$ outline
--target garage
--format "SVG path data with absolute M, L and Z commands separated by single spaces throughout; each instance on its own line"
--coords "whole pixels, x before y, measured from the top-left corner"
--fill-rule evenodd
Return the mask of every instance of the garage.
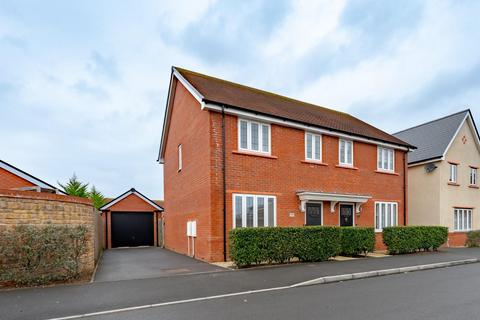
M 112 248 L 121 247 L 154 246 L 154 216 L 152 213 L 138 212 L 112 212 L 111 221 L 111 234 Z
M 162 217 L 163 207 L 160 205 L 162 201 L 155 201 L 148 198 L 133 188 L 110 201 L 100 208 L 105 224 L 105 231 L 107 248 L 151 246 L 162 246 L 163 242 L 163 234 L 162 230 L 163 226 Z

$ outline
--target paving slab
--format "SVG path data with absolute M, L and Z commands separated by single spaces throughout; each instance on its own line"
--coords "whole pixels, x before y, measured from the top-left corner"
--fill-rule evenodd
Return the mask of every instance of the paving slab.
M 152 247 L 144 248 L 126 248 L 106 250 L 103 254 L 97 269 L 94 279 L 95 282 L 114 281 L 139 279 L 154 278 L 173 275 L 195 273 L 222 271 L 224 268 L 203 262 L 162 248 Z

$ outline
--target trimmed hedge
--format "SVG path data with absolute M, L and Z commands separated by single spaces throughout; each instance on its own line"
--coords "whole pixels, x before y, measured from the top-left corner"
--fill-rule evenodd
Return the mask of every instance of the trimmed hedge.
M 398 226 L 396 227 L 389 227 L 383 228 L 383 243 L 387 246 L 389 254 L 399 254 L 416 252 L 420 250 L 436 250 L 447 241 L 448 235 L 448 227 L 432 226 Z
M 348 256 L 353 256 L 361 254 L 365 254 L 365 255 L 369 252 L 373 252 L 375 245 L 375 232 L 373 227 L 340 227 L 341 233 L 341 254 Z
M 467 239 L 465 245 L 469 247 L 479 247 L 480 245 L 480 230 L 472 230 L 474 231 L 469 231 L 467 234 Z
M 317 227 L 271 227 L 249 228 L 239 228 L 231 230 L 229 234 L 230 244 L 230 257 L 239 267 L 266 262 L 269 263 L 284 263 L 289 261 L 293 258 L 297 258 L 302 261 L 323 261 L 338 254 L 340 250 L 340 227 Z

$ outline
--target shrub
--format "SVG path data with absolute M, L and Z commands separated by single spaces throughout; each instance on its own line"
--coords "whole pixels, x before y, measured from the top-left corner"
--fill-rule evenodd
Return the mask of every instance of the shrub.
M 432 226 L 399 226 L 397 227 L 389 227 L 383 228 L 383 243 L 387 246 L 389 253 L 394 254 L 412 253 L 422 249 L 427 251 L 433 249 L 434 251 L 447 241 L 448 235 L 448 227 Z
M 375 232 L 373 227 L 341 227 L 341 254 L 348 256 L 353 256 L 361 254 L 366 254 L 373 251 L 375 246 Z
M 467 234 L 466 246 L 471 247 L 479 247 L 480 245 L 480 230 L 476 230 L 472 231 L 469 231 Z
M 340 240 L 340 229 L 336 227 L 288 227 L 284 228 L 276 227 L 267 227 L 265 228 L 239 228 L 231 230 L 229 235 L 230 243 L 230 258 L 239 266 L 245 266 L 264 262 L 273 263 L 284 263 L 289 261 L 295 257 L 302 261 L 322 261 L 334 256 L 339 252 Z
M 17 285 L 40 285 L 55 281 L 64 281 L 79 278 L 81 270 L 81 258 L 87 252 L 88 234 L 86 226 L 77 226 L 73 227 L 53 225 L 41 226 L 21 225 L 11 229 L 4 230 L 0 235 L 0 259 L 3 263 L 0 269 L 0 281 L 12 282 Z

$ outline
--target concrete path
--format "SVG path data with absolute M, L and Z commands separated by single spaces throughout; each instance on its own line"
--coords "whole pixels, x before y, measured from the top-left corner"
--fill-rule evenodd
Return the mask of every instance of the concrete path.
M 480 249 L 450 249 L 437 252 L 379 258 L 369 258 L 346 261 L 331 261 L 319 263 L 308 263 L 227 271 L 205 273 L 190 275 L 181 274 L 164 277 L 135 280 L 100 282 L 96 282 L 85 285 L 69 285 L 44 288 L 24 289 L 5 291 L 0 291 L 0 307 L 2 319 L 46 319 L 137 306 L 239 292 L 293 285 L 320 277 L 401 267 L 473 258 L 480 258 Z M 422 271 L 417 274 L 426 274 L 432 271 Z M 350 285 L 354 285 L 360 281 L 352 281 Z M 472 266 L 480 268 L 479 263 Z M 328 283 L 325 287 L 333 285 Z
M 99 264 L 94 278 L 94 282 L 109 281 L 130 280 L 137 279 L 154 278 L 179 274 L 183 274 L 218 271 L 223 271 L 224 269 L 165 249 L 153 247 L 148 247 L 144 248 L 132 248 L 105 250 Z

